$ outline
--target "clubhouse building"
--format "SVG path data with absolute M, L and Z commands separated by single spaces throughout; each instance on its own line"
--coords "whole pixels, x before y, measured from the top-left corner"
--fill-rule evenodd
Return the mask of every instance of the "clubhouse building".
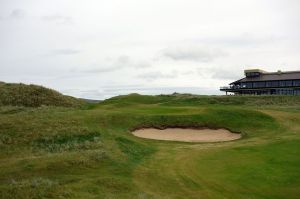
M 282 71 L 272 72 L 268 72 L 258 69 L 253 69 L 249 70 L 244 70 L 245 77 L 239 80 L 233 82 L 228 85 L 230 86 L 221 87 L 220 90 L 228 93 L 233 93 L 239 95 L 249 94 L 252 95 L 300 95 L 300 71 L 288 71 L 284 72 Z

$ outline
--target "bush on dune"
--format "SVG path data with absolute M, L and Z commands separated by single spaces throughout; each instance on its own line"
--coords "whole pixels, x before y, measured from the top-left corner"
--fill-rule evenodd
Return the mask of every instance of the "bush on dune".
M 54 90 L 46 88 L 41 86 L 33 85 L 28 85 L 20 83 L 21 84 L 12 83 L 8 83 L 0 82 L 0 105 L 9 106 L 7 105 L 15 106 L 38 107 L 43 105 L 50 106 L 76 107 L 81 106 L 84 102 L 80 100 L 70 96 L 66 96 Z

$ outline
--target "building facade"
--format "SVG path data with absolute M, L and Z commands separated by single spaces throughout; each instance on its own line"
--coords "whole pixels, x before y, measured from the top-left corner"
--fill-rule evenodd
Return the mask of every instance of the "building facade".
M 230 86 L 221 87 L 220 90 L 228 93 L 233 93 L 239 95 L 249 94 L 252 95 L 300 95 L 300 71 L 288 71 L 284 72 L 282 71 L 272 72 L 268 72 L 258 69 L 253 69 L 249 70 L 244 70 L 245 77 L 239 80 L 233 82 L 228 85 Z

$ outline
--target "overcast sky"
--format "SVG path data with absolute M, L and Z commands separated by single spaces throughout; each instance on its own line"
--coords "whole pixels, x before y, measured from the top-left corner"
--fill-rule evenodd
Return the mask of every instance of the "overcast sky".
M 287 70 L 300 70 L 300 0 L 150 0 L 0 0 L 0 81 L 31 83 L 53 88 L 72 96 L 96 99 L 103 99 L 117 95 L 135 92 L 143 94 L 154 94 L 178 92 L 185 92 L 201 94 L 220 94 L 219 86 L 225 85 L 243 76 L 243 70 L 249 68 L 260 68 L 268 71 Z

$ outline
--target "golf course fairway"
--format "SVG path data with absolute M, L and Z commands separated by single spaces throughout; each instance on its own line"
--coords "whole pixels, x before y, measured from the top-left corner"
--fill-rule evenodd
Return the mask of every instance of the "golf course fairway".
M 113 98 L 94 104 L 84 104 L 79 107 L 47 106 L 32 107 L 5 105 L 0 106 L 0 198 L 6 199 L 13 198 L 96 198 L 185 199 L 225 199 L 263 199 L 300 198 L 300 96 L 220 96 L 168 95 L 148 96 L 133 94 Z M 194 128 L 226 129 L 232 132 L 239 132 L 240 139 L 223 142 L 186 142 L 148 139 L 137 137 L 131 133 L 135 130 L 148 128 L 162 129 L 175 128 Z

